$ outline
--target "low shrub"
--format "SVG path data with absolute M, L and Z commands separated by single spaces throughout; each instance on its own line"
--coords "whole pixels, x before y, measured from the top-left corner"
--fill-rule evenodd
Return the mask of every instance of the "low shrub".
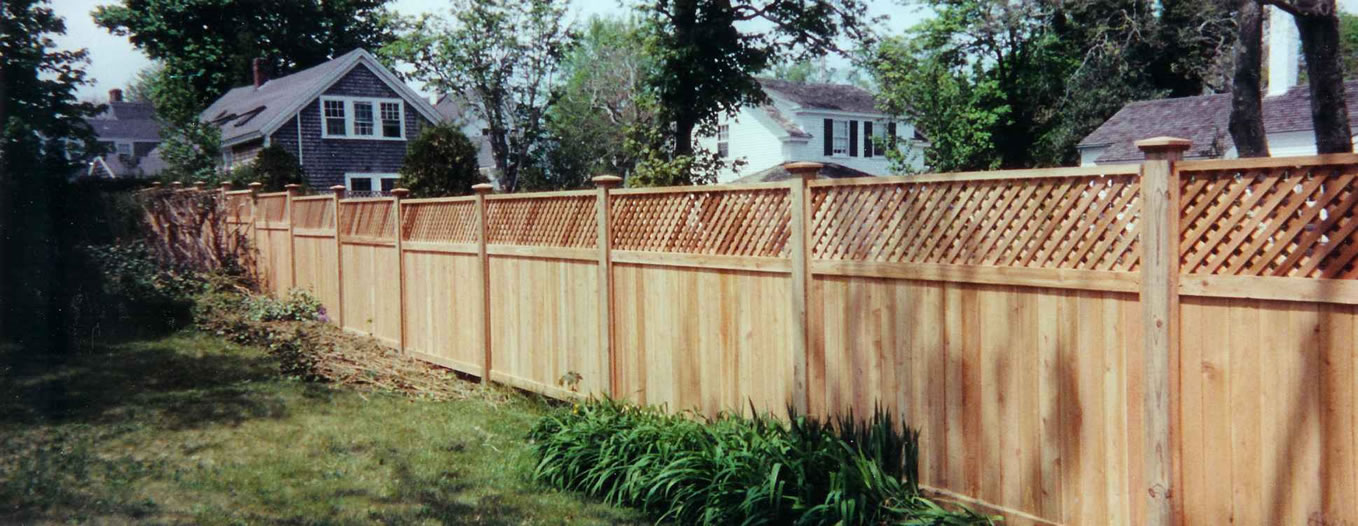
M 253 321 L 328 321 L 326 313 L 320 301 L 307 291 L 300 289 L 291 289 L 286 299 L 280 300 L 265 295 L 250 296 L 246 298 L 243 306 L 249 319 Z
M 531 433 L 539 460 L 534 476 L 550 485 L 598 496 L 613 504 L 636 506 L 657 515 L 659 520 L 690 524 L 985 524 L 993 521 L 964 508 L 950 511 L 920 496 L 917 483 L 918 432 L 899 427 L 887 411 L 878 410 L 866 420 L 858 421 L 850 414 L 831 423 L 796 415 L 786 422 L 763 415 L 747 418 L 727 413 L 709 421 L 690 414 L 671 415 L 655 407 L 638 407 L 612 400 L 592 400 L 543 418 Z

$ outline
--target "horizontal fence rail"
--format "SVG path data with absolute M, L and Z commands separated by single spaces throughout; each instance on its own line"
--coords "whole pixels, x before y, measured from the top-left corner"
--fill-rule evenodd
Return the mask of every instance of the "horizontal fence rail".
M 1358 522 L 1358 382 L 1354 376 L 1358 358 L 1358 156 L 1177 162 L 1173 141 L 1147 148 L 1149 161 L 1136 165 L 820 180 L 794 165 L 792 181 L 751 185 L 616 189 L 616 178 L 599 178 L 596 190 L 519 194 L 405 200 L 403 190 L 378 199 L 222 190 L 225 230 L 243 233 L 265 290 L 280 295 L 301 287 L 319 296 L 332 323 L 433 363 L 492 381 L 565 399 L 604 394 L 713 416 L 720 411 L 864 415 L 883 407 L 922 432 L 920 479 L 931 492 L 1001 514 L 1020 524 L 1157 523 L 1342 524 Z

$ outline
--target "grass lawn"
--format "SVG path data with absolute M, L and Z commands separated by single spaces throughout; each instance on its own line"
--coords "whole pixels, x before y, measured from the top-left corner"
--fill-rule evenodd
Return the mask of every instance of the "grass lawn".
M 525 437 L 534 420 L 547 410 L 545 403 L 527 396 L 469 386 L 466 398 L 448 402 L 421 401 L 398 395 L 372 394 L 281 378 L 274 361 L 260 349 L 232 345 L 216 337 L 189 331 L 162 337 L 96 345 L 64 360 L 38 360 L 16 347 L 0 347 L 0 523 L 367 524 L 537 524 L 646 522 L 633 512 L 543 487 L 529 480 L 535 458 Z

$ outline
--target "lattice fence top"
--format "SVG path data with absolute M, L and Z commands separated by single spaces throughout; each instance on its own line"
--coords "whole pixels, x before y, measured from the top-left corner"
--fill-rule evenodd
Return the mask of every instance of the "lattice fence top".
M 226 195 L 225 200 L 226 212 L 228 219 L 235 221 L 248 221 L 252 219 L 252 202 L 250 194 L 230 194 Z
M 721 255 L 769 257 L 784 257 L 788 255 L 790 208 L 788 188 L 765 188 L 751 190 L 691 191 L 656 193 L 618 194 L 612 199 L 612 248 L 622 250 Z
M 402 232 L 405 240 L 418 241 L 459 243 L 477 243 L 477 204 L 474 199 L 465 201 L 412 203 L 403 203 L 402 218 Z
M 260 196 L 257 199 L 259 218 L 270 223 L 286 221 L 287 203 L 287 198 L 286 194 L 276 194 L 278 195 Z
M 292 223 L 295 228 L 322 229 L 328 229 L 333 227 L 334 223 L 333 199 L 329 198 L 318 199 L 294 200 L 292 204 Z
M 496 244 L 589 248 L 596 247 L 598 238 L 596 210 L 596 197 L 592 195 L 571 195 L 537 198 L 494 199 L 486 201 L 487 243 Z
M 818 186 L 811 188 L 811 256 L 816 259 L 903 263 L 980 265 L 1040 268 L 1131 271 L 1139 268 L 1139 248 L 1135 226 L 1140 214 L 1139 187 L 1136 175 L 1114 175 L 960 181 L 834 186 Z
M 346 236 L 356 236 L 394 239 L 396 218 L 394 208 L 391 199 L 375 199 L 351 202 L 341 202 L 340 233 Z
M 1358 191 L 1354 187 L 1358 165 L 1347 164 L 1234 170 L 1186 171 L 1181 173 L 1181 272 L 1188 274 L 1278 276 L 1351 279 L 1358 276 L 1358 236 L 1353 235 L 1358 226 Z

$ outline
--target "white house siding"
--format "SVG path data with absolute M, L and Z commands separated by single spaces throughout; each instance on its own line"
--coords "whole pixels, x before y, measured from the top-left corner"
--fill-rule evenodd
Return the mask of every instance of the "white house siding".
M 836 163 L 874 175 L 890 175 L 890 161 L 884 156 L 863 157 L 863 121 L 872 121 L 874 130 L 880 128 L 885 130 L 887 121 L 879 115 L 872 115 L 820 112 L 803 112 L 796 115 L 796 122 L 812 135 L 811 139 L 795 147 L 793 151 L 794 159 L 799 160 Z M 857 121 L 858 156 L 840 155 L 825 156 L 824 151 L 824 127 L 823 120 L 828 119 Z M 910 124 L 897 122 L 897 136 L 908 140 L 914 136 L 915 129 Z M 922 152 L 915 151 L 911 154 L 913 167 L 922 169 Z
M 718 183 L 728 182 L 743 175 L 768 168 L 784 162 L 783 137 L 787 135 L 778 125 L 772 122 L 762 110 L 757 109 L 743 108 L 736 116 L 728 119 L 724 118 L 718 122 L 729 126 L 729 161 L 744 159 L 746 163 L 739 174 L 729 167 L 721 172 L 718 177 Z M 698 136 L 696 146 L 713 152 L 717 152 L 717 141 L 715 136 Z
M 1080 166 L 1094 166 L 1098 164 L 1096 160 L 1108 150 L 1108 146 L 1103 146 L 1099 147 L 1091 147 L 1079 148 L 1080 158 Z
M 1316 155 L 1316 149 L 1314 132 L 1310 130 L 1274 133 L 1267 134 L 1267 143 L 1271 157 L 1290 157 Z M 1239 154 L 1233 145 L 1222 158 L 1231 159 L 1237 158 Z M 1358 147 L 1358 140 L 1354 144 Z

